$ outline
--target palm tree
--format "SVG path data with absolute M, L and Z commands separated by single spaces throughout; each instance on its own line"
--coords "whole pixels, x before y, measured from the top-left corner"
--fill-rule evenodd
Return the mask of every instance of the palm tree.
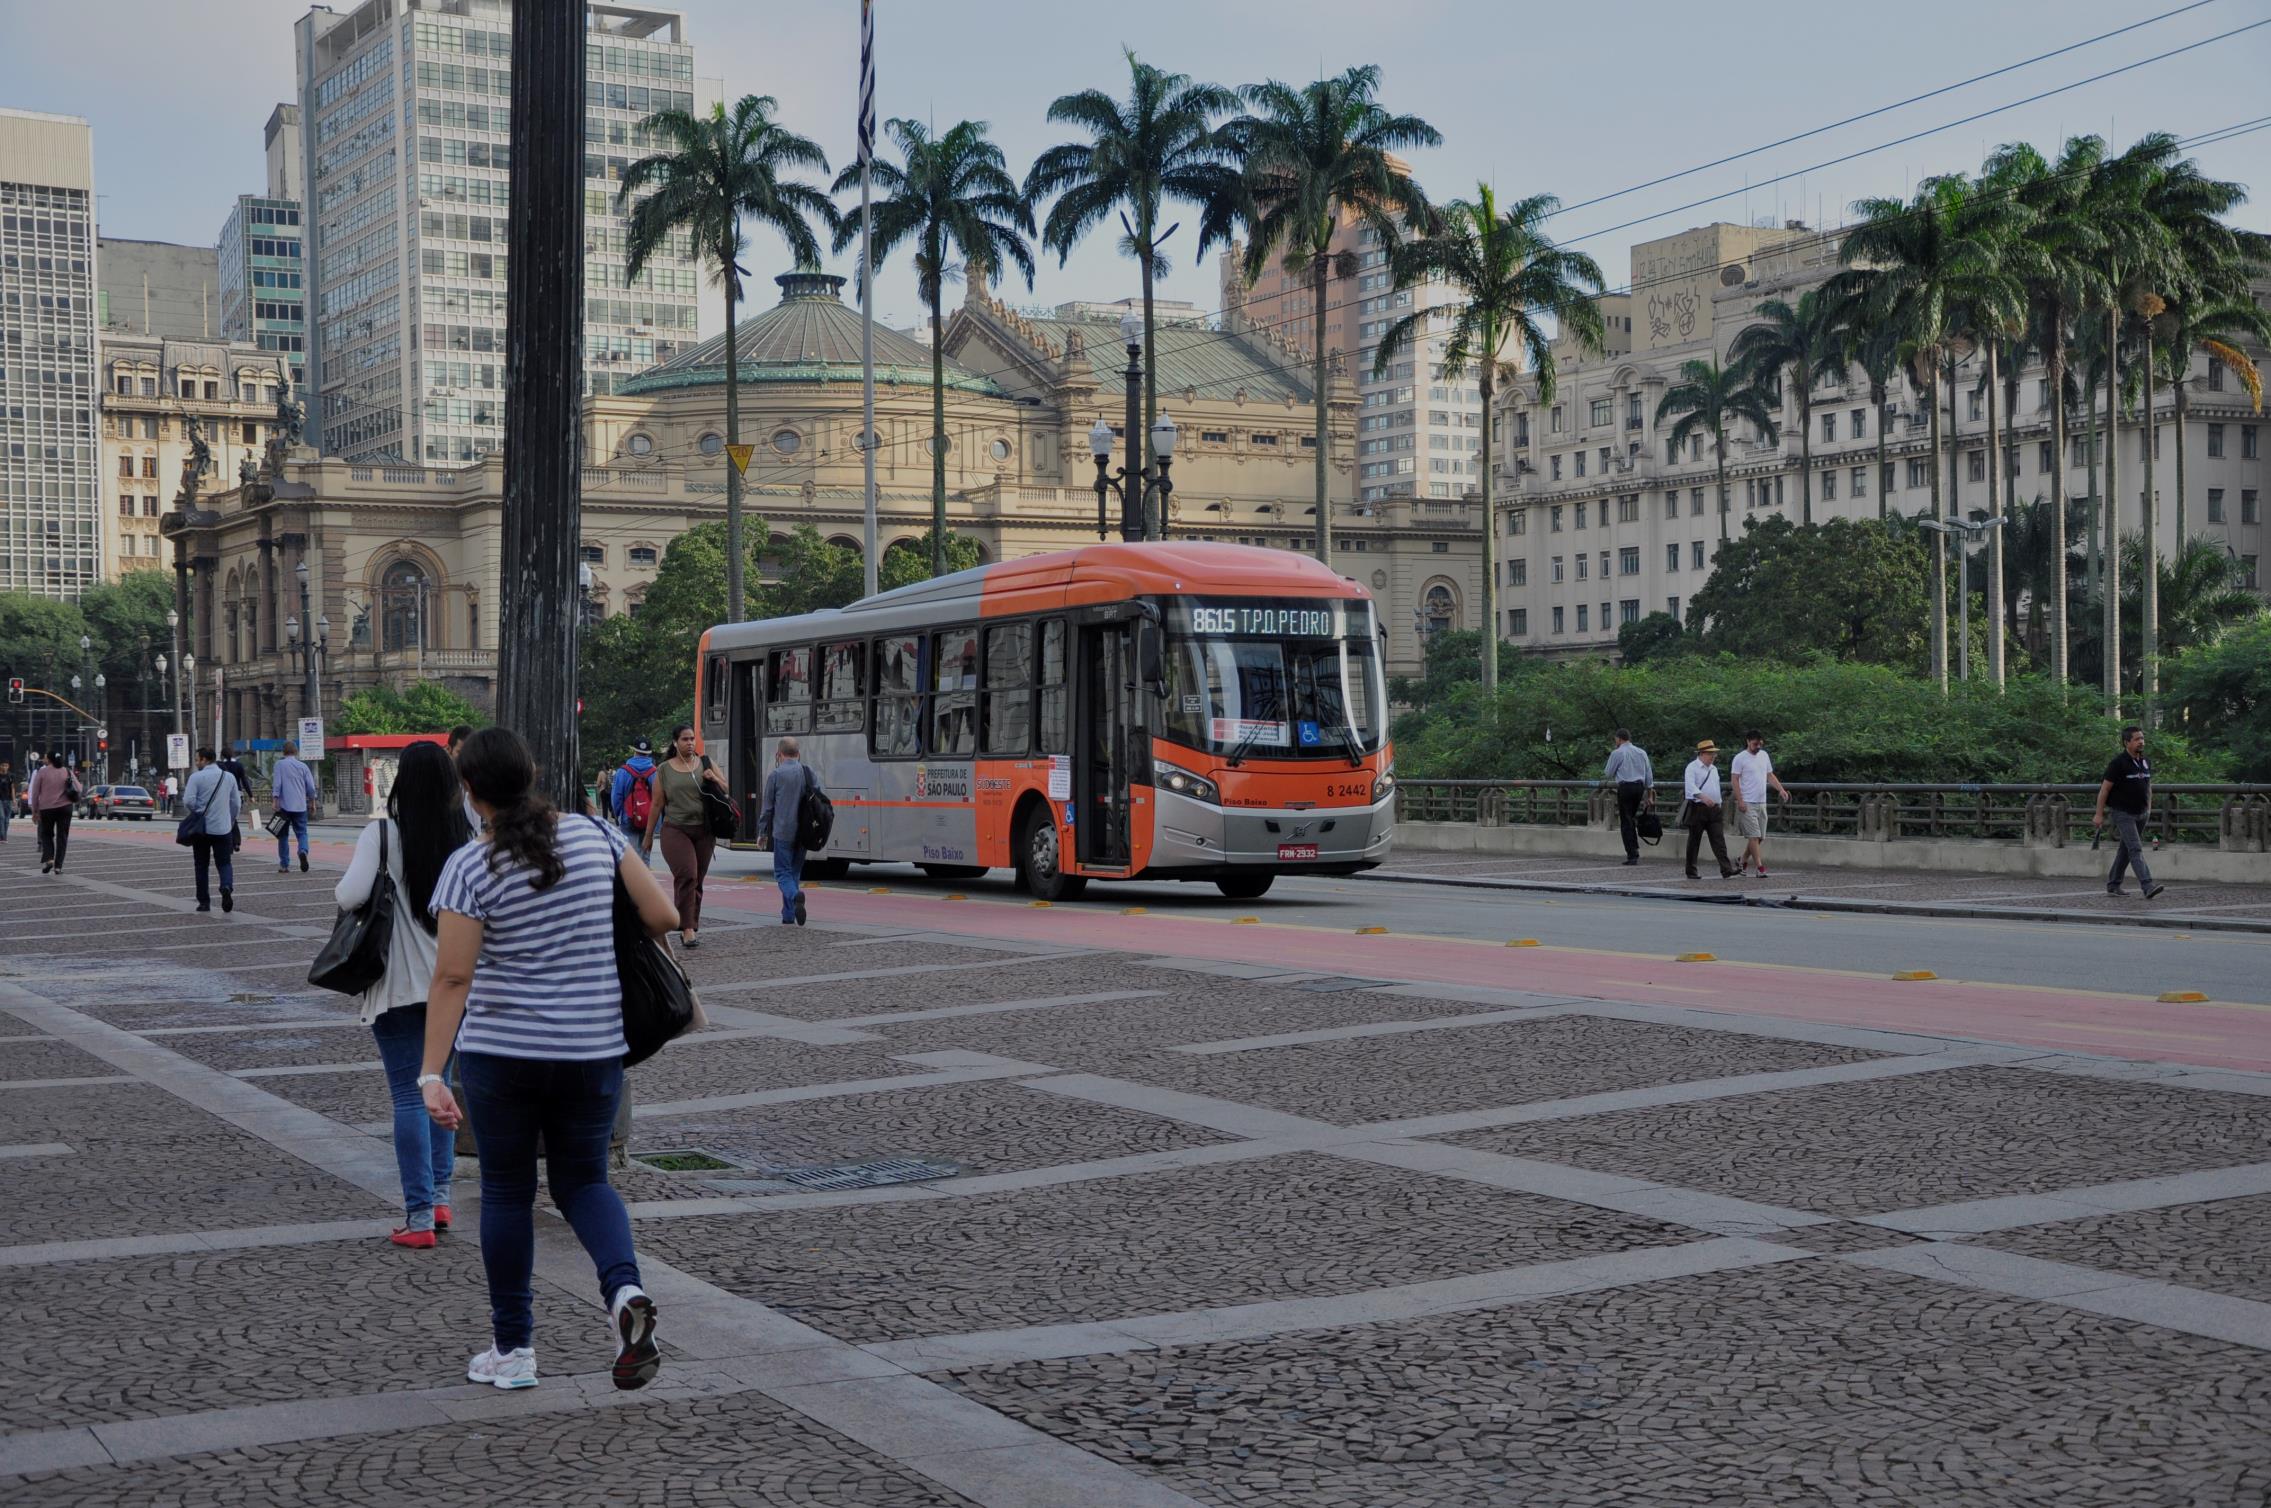
M 996 282 L 1007 265 L 1018 268 L 1030 289 L 1036 269 L 1026 239 L 1035 230 L 1031 211 L 998 146 L 986 138 L 987 123 L 962 120 L 935 137 L 926 123 L 903 118 L 886 121 L 886 132 L 899 147 L 905 165 L 874 159 L 870 165 L 873 187 L 881 196 L 872 205 L 870 233 L 873 267 L 861 270 L 868 277 L 901 243 L 911 243 L 918 292 L 929 308 L 933 378 L 932 573 L 945 574 L 947 441 L 944 404 L 943 287 L 958 275 Z M 836 231 L 835 249 L 841 253 L 859 234 L 856 218 L 841 218 Z M 855 165 L 839 175 L 833 187 L 838 194 L 859 186 L 859 170 Z
M 1474 201 L 1457 200 L 1443 206 L 1428 233 L 1397 246 L 1392 260 L 1397 290 L 1439 280 L 1463 294 L 1441 353 L 1446 379 L 1460 381 L 1471 366 L 1477 374 L 1484 415 L 1490 416 L 1499 375 L 1524 360 L 1536 375 L 1540 402 L 1550 404 L 1556 394 L 1555 331 L 1589 353 L 1602 350 L 1606 332 L 1597 300 L 1604 286 L 1601 270 L 1591 257 L 1556 246 L 1542 226 L 1560 205 L 1551 195 L 1530 196 L 1501 210 L 1490 185 L 1480 184 Z M 1486 706 L 1495 706 L 1498 636 L 1493 594 L 1495 526 L 1492 492 L 1493 447 L 1487 417 L 1481 434 L 1483 684 Z M 1374 372 L 1382 375 L 1431 316 L 1417 311 L 1399 318 L 1381 339 Z M 1555 332 L 1539 322 L 1550 314 Z
M 2257 414 L 2262 411 L 2262 375 L 2252 358 L 2235 342 L 2245 339 L 2259 345 L 2271 345 L 2271 314 L 2240 292 L 2235 296 L 2204 289 L 2199 293 L 2179 297 L 2164 314 L 2160 340 L 2164 358 L 2163 378 L 2173 387 L 2173 438 L 2175 451 L 2176 541 L 2180 552 L 2191 540 L 2187 505 L 2186 446 L 2190 367 L 2194 353 L 2200 353 L 2232 374 L 2249 396 Z
M 1330 564 L 1327 419 L 1328 356 L 1326 346 L 1329 278 L 1354 271 L 1354 254 L 1333 252 L 1333 240 L 1347 218 L 1373 231 L 1383 247 L 1394 248 L 1402 238 L 1399 221 L 1422 233 L 1431 228 L 1431 211 L 1419 186 L 1390 159 L 1392 151 L 1440 144 L 1440 133 L 1418 116 L 1391 114 L 1375 100 L 1382 71 L 1366 64 L 1300 88 L 1278 81 L 1246 86 L 1240 92 L 1254 113 L 1226 125 L 1226 136 L 1245 167 L 1242 217 L 1249 227 L 1243 274 L 1251 285 L 1277 255 L 1286 273 L 1312 282 L 1316 554 Z
M 836 227 L 835 207 L 818 188 L 789 175 L 797 168 L 827 172 L 827 159 L 816 143 L 777 124 L 773 97 L 748 95 L 728 110 L 721 100 L 704 117 L 673 109 L 648 115 L 638 129 L 659 148 L 626 168 L 617 195 L 618 212 L 630 205 L 625 276 L 635 282 L 655 254 L 682 232 L 724 293 L 727 443 L 739 445 L 737 310 L 745 272 L 738 260 L 745 243 L 739 222 L 746 216 L 776 230 L 799 265 L 817 264 L 821 251 L 809 220 Z M 727 469 L 727 610 L 730 622 L 744 617 L 743 476 L 730 463 Z
M 1878 518 L 1881 522 L 1889 516 L 1890 479 L 1888 475 L 1886 405 L 1892 380 L 1902 370 L 1903 362 L 1897 339 L 1891 330 L 1871 324 L 1867 316 L 1866 301 L 1847 296 L 1835 297 L 1824 288 L 1824 297 L 1832 300 L 1845 345 L 1844 360 L 1862 372 L 1870 397 L 1874 426 Z
M 1723 367 L 1710 360 L 1692 359 L 1681 364 L 1681 381 L 1666 390 L 1655 413 L 1658 421 L 1676 415 L 1676 422 L 1668 435 L 1668 449 L 1674 453 L 1693 436 L 1709 433 L 1714 445 L 1721 543 L 1729 541 L 1729 494 L 1726 480 L 1727 426 L 1730 419 L 1748 420 L 1767 443 L 1778 442 L 1780 434 L 1770 393 L 1753 372 L 1741 365 Z
M 1944 507 L 1941 487 L 1940 366 L 1962 330 L 1961 311 L 1980 277 L 1994 267 L 1993 247 L 1973 238 L 1988 223 L 1969 213 L 1973 190 L 1960 174 L 1925 179 L 1910 201 L 1875 197 L 1857 201 L 1852 208 L 1861 221 L 1848 233 L 1840 252 L 1847 269 L 1829 280 L 1836 297 L 1867 299 L 1871 322 L 1889 331 L 1909 360 L 1911 381 L 1927 400 L 1931 421 L 1929 482 L 1933 517 L 1949 517 L 1953 499 Z M 1932 578 L 1933 624 L 1931 639 L 1934 671 L 1944 688 L 1948 679 L 1948 583 L 1946 535 L 1935 533 Z
M 1086 129 L 1093 140 L 1061 144 L 1044 151 L 1027 175 L 1023 189 L 1030 203 L 1058 193 L 1041 231 L 1042 246 L 1059 254 L 1061 267 L 1076 243 L 1117 209 L 1125 229 L 1120 248 L 1139 262 L 1146 358 L 1143 424 L 1147 435 L 1157 417 L 1157 354 L 1154 315 L 1154 283 L 1168 268 L 1159 248 L 1177 227 L 1159 228 L 1167 200 L 1182 200 L 1209 212 L 1201 225 L 1197 251 L 1201 258 L 1216 238 L 1227 238 L 1238 197 L 1238 172 L 1230 143 L 1212 123 L 1237 108 L 1236 92 L 1141 62 L 1130 49 L 1131 90 L 1125 104 L 1094 88 L 1062 96 L 1049 106 L 1048 119 Z
M 1848 345 L 1841 327 L 1839 300 L 1814 289 L 1802 293 L 1795 307 L 1780 299 L 1767 300 L 1756 308 L 1762 322 L 1747 326 L 1738 334 L 1729 351 L 1730 363 L 1747 367 L 1763 382 L 1785 376 L 1796 406 L 1802 457 L 1802 524 L 1813 524 L 1811 442 L 1815 387 L 1824 380 L 1846 381 Z
M 1963 320 L 1984 360 L 1981 384 L 1985 391 L 1987 415 L 1987 514 L 1990 521 L 2003 516 L 2003 489 L 2009 477 L 2003 445 L 2004 426 L 2015 417 L 2015 397 L 1998 411 L 1999 365 L 2010 356 L 2010 344 L 2025 334 L 2027 313 L 2026 280 L 2042 260 L 2029 238 L 2033 215 L 2015 196 L 2015 186 L 1988 174 L 1975 183 L 1962 214 L 1961 232 L 1980 249 L 1982 259 L 1971 280 Z M 1999 690 L 2006 682 L 2006 640 L 2001 632 L 2004 540 L 1999 526 L 1988 531 L 1987 588 L 1988 623 L 1998 625 L 1987 641 L 1989 678 Z M 2008 370 L 2015 380 L 2017 363 L 2014 357 Z

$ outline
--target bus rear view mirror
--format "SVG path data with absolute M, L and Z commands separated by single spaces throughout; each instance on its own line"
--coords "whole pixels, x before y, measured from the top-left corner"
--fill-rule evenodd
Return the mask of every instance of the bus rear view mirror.
M 1137 644 L 1139 678 L 1156 695 L 1164 697 L 1167 691 L 1162 653 L 1161 630 L 1157 623 L 1145 622 L 1139 625 Z

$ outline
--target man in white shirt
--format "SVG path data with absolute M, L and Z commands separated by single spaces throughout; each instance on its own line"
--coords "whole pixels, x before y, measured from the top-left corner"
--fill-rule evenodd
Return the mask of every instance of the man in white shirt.
M 1763 735 L 1755 728 L 1746 734 L 1746 748 L 1731 760 L 1738 829 L 1747 842 L 1738 863 L 1738 873 L 1747 872 L 1755 863 L 1758 876 L 1767 877 L 1761 846 L 1767 834 L 1767 791 L 1769 786 L 1787 802 L 1790 796 L 1775 774 L 1772 759 L 1763 748 Z
M 1723 878 L 1733 878 L 1737 872 L 1729 862 L 1723 830 L 1720 777 L 1716 767 L 1716 744 L 1708 738 L 1697 745 L 1696 758 L 1687 766 L 1683 784 L 1683 800 L 1687 830 L 1685 873 L 1690 880 L 1699 878 L 1696 867 L 1699 845 L 1707 837 Z

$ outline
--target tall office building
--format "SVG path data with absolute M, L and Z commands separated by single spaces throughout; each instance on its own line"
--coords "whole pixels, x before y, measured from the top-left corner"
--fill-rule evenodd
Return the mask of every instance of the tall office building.
M 311 196 L 309 371 L 317 396 L 311 427 L 325 453 L 459 464 L 502 448 L 511 80 L 510 0 L 370 0 L 348 14 L 316 6 L 296 25 L 303 147 Z M 636 122 L 657 108 L 695 109 L 693 54 L 677 13 L 638 6 L 592 4 L 586 68 L 585 388 L 610 393 L 621 379 L 695 343 L 698 272 L 687 245 L 674 246 L 632 284 L 624 277 L 625 221 L 614 212 L 615 184 L 643 149 Z
M 72 598 L 99 579 L 100 556 L 96 370 L 97 249 L 91 131 L 84 119 L 0 108 L 0 588 Z
M 217 246 L 222 333 L 229 340 L 283 355 L 295 390 L 305 382 L 307 275 L 303 206 L 304 180 L 299 110 L 295 104 L 278 103 L 264 126 L 266 183 L 263 195 L 240 195 L 222 229 Z
M 222 322 L 220 290 L 210 247 L 109 236 L 98 231 L 97 323 L 104 332 L 185 340 L 212 340 L 220 337 Z

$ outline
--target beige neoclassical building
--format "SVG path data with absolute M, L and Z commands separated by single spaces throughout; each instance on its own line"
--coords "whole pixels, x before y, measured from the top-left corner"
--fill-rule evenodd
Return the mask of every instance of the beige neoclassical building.
M 333 458 L 279 443 L 260 478 L 205 495 L 196 514 L 166 520 L 188 574 L 202 707 L 221 710 L 228 739 L 281 737 L 306 707 L 304 660 L 293 657 L 310 621 L 329 620 L 319 685 L 325 708 L 364 685 L 436 678 L 483 703 L 491 696 L 498 634 L 502 461 L 494 457 L 460 469 Z M 1066 548 L 1098 537 L 1089 427 L 1124 415 L 1124 349 L 1110 319 L 1026 316 L 974 289 L 945 328 L 949 523 L 991 561 Z M 1179 425 L 1171 531 L 1182 535 L 1307 550 L 1314 534 L 1313 396 L 1299 355 L 1258 337 L 1177 325 L 1160 329 L 1160 403 Z M 586 401 L 581 533 L 594 615 L 637 610 L 676 534 L 725 510 L 724 342 L 722 335 Z M 747 472 L 746 509 L 777 535 L 806 522 L 835 543 L 859 549 L 863 534 L 859 322 L 831 274 L 784 275 L 781 300 L 737 331 L 742 435 L 757 447 Z M 1392 671 L 1417 667 L 1421 629 L 1465 625 L 1476 582 L 1479 522 L 1466 500 L 1353 501 L 1355 389 L 1339 375 L 1328 392 L 1335 563 L 1381 598 Z M 931 351 L 909 336 L 876 331 L 879 543 L 917 539 L 931 522 Z

